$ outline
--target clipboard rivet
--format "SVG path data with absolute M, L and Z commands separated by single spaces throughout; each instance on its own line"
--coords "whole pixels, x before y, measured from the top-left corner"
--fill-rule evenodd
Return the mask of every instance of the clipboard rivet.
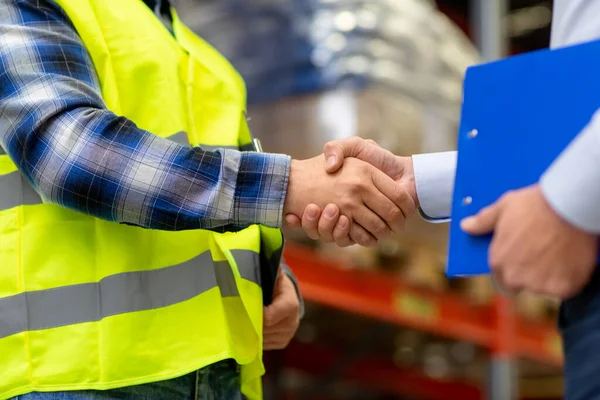
M 472 197 L 468 196 L 466 197 L 464 197 L 462 202 L 464 206 L 465 205 L 470 205 L 472 202 Z
M 477 129 L 473 129 L 468 132 L 468 137 L 470 138 L 474 138 L 478 135 L 478 131 Z

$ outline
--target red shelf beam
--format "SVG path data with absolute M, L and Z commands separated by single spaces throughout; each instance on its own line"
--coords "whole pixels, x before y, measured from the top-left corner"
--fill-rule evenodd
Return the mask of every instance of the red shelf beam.
M 398 368 L 390 361 L 374 357 L 361 357 L 350 365 L 343 374 L 341 378 L 360 383 L 364 387 L 392 394 L 410 396 L 424 400 L 444 400 L 448 399 L 477 400 L 483 399 L 483 393 L 479 388 L 473 385 L 453 380 L 434 380 L 414 371 L 409 371 Z M 306 372 L 318 377 L 326 373 L 333 363 L 343 355 L 339 350 L 311 344 L 305 344 L 293 341 L 284 352 L 284 364 L 290 368 Z
M 560 347 L 558 346 L 556 331 L 553 326 L 547 324 L 525 323 L 506 310 L 507 305 L 505 301 L 497 301 L 494 306 L 478 307 L 471 304 L 463 296 L 451 293 L 438 293 L 417 288 L 403 282 L 398 277 L 379 272 L 361 271 L 324 259 L 308 248 L 292 244 L 286 244 L 284 255 L 286 262 L 294 271 L 297 276 L 305 299 L 309 301 L 388 322 L 456 339 L 469 341 L 487 348 L 496 353 L 525 357 L 553 365 L 561 365 Z M 510 318 L 514 326 L 515 336 L 508 334 L 509 327 L 503 318 Z M 513 341 L 507 342 L 505 337 L 514 337 Z

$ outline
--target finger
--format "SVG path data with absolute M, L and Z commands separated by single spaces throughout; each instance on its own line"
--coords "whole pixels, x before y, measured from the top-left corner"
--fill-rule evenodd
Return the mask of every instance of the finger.
M 518 293 L 511 290 L 510 290 L 503 284 L 503 280 L 500 273 L 494 273 L 492 276 L 492 282 L 494 287 L 497 291 L 499 293 L 505 297 L 513 297 Z
M 342 247 L 347 247 L 356 243 L 350 238 L 350 229 L 351 225 L 349 220 L 347 216 L 341 215 L 333 231 L 333 238 L 337 246 Z
M 293 337 L 296 331 L 297 327 L 292 328 L 292 327 L 287 326 L 285 327 L 279 327 L 278 329 L 270 328 L 268 328 L 272 330 L 266 331 L 266 329 L 263 335 L 265 339 L 273 340 L 279 337 Z
M 306 233 L 311 239 L 316 240 L 320 239 L 318 228 L 319 219 L 321 215 L 321 210 L 317 205 L 313 204 L 309 204 L 304 211 L 301 223 L 303 228 Z
M 511 297 L 515 296 L 519 293 L 524 289 L 521 278 L 515 275 L 514 271 L 505 271 L 503 270 L 495 275 L 497 279 L 498 288 L 504 296 Z
M 268 351 L 279 350 L 286 348 L 291 340 L 290 341 L 278 340 L 274 340 L 272 341 L 264 341 L 263 348 Z
M 290 314 L 288 310 L 290 307 L 287 300 L 283 296 L 275 297 L 271 304 L 265 308 L 263 318 L 265 327 L 273 327 L 285 319 Z
M 353 217 L 356 223 L 358 223 L 374 237 L 378 240 L 383 239 L 390 236 L 391 232 L 390 228 L 382 218 L 377 215 L 374 211 L 370 209 L 366 206 L 361 207 L 355 211 Z
M 365 140 L 359 137 L 348 138 L 326 143 L 323 150 L 326 162 L 326 170 L 328 173 L 332 173 L 338 170 L 343 164 L 345 157 L 353 157 L 360 153 L 363 147 L 366 145 Z
M 286 214 L 285 217 L 286 222 L 288 226 L 294 229 L 298 229 L 302 227 L 302 221 L 299 217 L 294 214 Z
M 393 232 L 400 232 L 404 229 L 406 217 L 411 215 L 416 211 L 416 206 L 413 198 L 403 187 L 382 172 L 375 170 L 372 175 L 372 180 L 377 191 L 374 191 L 371 198 L 366 200 L 366 205 L 384 219 Z
M 334 241 L 333 235 L 333 231 L 339 219 L 340 215 L 340 211 L 338 206 L 334 204 L 328 204 L 323 211 L 322 215 L 318 222 L 318 233 L 322 241 L 329 243 Z
M 370 233 L 357 223 L 352 223 L 350 230 L 350 236 L 351 240 L 360 245 L 366 247 L 375 247 L 377 244 L 377 239 L 370 234 Z
M 280 335 L 267 338 L 263 338 L 263 345 L 266 350 L 280 349 L 284 348 L 290 343 L 294 336 L 293 334 L 288 334 L 284 335 Z
M 501 208 L 500 203 L 496 203 L 483 209 L 477 214 L 474 216 L 463 219 L 460 224 L 462 230 L 472 235 L 484 235 L 492 232 L 493 231 L 500 214 Z
M 265 327 L 275 327 L 275 326 L 288 318 L 294 319 L 299 318 L 300 306 L 296 289 L 292 282 L 286 275 L 282 275 L 282 279 L 277 282 L 279 292 L 274 298 L 272 303 L 264 309 L 263 322 Z
M 293 335 L 297 329 L 299 325 L 300 320 L 299 315 L 294 316 L 289 316 L 285 318 L 279 322 L 273 325 L 264 328 L 263 336 L 265 337 L 281 335 Z
M 500 238 L 495 235 L 490 244 L 488 252 L 488 263 L 492 272 L 493 277 L 493 281 L 499 293 L 500 293 L 506 297 L 512 297 L 519 293 L 522 288 L 520 284 L 521 280 L 519 278 L 505 261 L 506 259 L 505 254 L 502 250 Z

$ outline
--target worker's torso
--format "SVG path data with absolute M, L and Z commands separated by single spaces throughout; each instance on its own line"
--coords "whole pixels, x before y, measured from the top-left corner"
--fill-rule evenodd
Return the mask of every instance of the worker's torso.
M 249 398 L 261 397 L 258 377 L 262 374 L 262 293 L 260 285 L 260 255 L 275 262 L 282 243 L 280 231 L 253 226 L 238 232 L 220 234 L 201 230 L 177 232 L 156 231 L 104 221 L 46 203 L 27 185 L 6 155 L 0 155 L 0 174 L 16 193 L 14 202 L 0 213 L 0 399 L 32 391 L 54 391 L 74 389 L 105 389 L 176 377 L 220 360 L 232 358 L 242 365 L 242 387 Z M 251 142 L 244 115 L 245 93 L 243 81 L 227 61 L 174 18 L 171 33 L 141 0 L 56 0 L 70 18 L 91 55 L 98 74 L 105 103 L 110 110 L 135 122 L 138 126 L 160 136 L 205 147 L 238 147 Z

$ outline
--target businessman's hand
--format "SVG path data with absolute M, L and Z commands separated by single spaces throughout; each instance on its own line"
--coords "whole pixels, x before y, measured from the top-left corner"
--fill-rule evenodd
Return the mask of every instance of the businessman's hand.
M 395 232 L 402 230 L 406 216 L 414 212 L 415 204 L 411 194 L 387 175 L 371 165 L 355 158 L 350 158 L 335 172 L 327 173 L 325 169 L 325 157 L 319 156 L 308 160 L 299 161 L 293 160 L 291 166 L 288 190 L 284 206 L 284 214 L 302 215 L 309 204 L 314 204 L 319 208 L 331 203 L 336 204 L 339 213 L 347 217 L 349 234 L 353 239 L 368 245 Z
M 598 240 L 596 236 L 580 230 L 565 221 L 555 213 L 545 199 L 539 186 L 535 185 L 516 191 L 507 193 L 499 200 L 476 215 L 461 221 L 461 228 L 472 235 L 484 235 L 493 232 L 493 237 L 489 253 L 489 263 L 501 286 L 512 292 L 527 290 L 538 294 L 565 299 L 577 294 L 587 282 L 596 264 Z
M 374 141 L 357 137 L 353 137 L 327 143 L 324 148 L 324 155 L 327 163 L 326 168 L 327 172 L 334 173 L 343 165 L 346 158 L 351 157 L 360 159 L 372 165 L 393 179 L 397 187 L 409 194 L 414 203 L 412 208 L 403 210 L 406 217 L 412 215 L 415 211 L 418 201 L 415 184 L 412 160 L 410 157 L 400 157 L 378 146 Z M 286 220 L 290 226 L 298 228 L 302 226 L 310 238 L 327 242 L 334 242 L 339 246 L 343 247 L 357 243 L 368 246 L 375 244 L 374 238 L 363 235 L 352 235 L 350 221 L 340 211 L 336 204 L 329 203 L 321 214 L 321 208 L 315 204 L 309 204 L 302 214 L 286 214 Z
M 285 348 L 294 336 L 298 328 L 300 320 L 300 304 L 295 286 L 287 275 L 280 269 L 273 294 L 273 302 L 264 309 L 263 336 L 263 346 L 265 350 L 276 350 Z

